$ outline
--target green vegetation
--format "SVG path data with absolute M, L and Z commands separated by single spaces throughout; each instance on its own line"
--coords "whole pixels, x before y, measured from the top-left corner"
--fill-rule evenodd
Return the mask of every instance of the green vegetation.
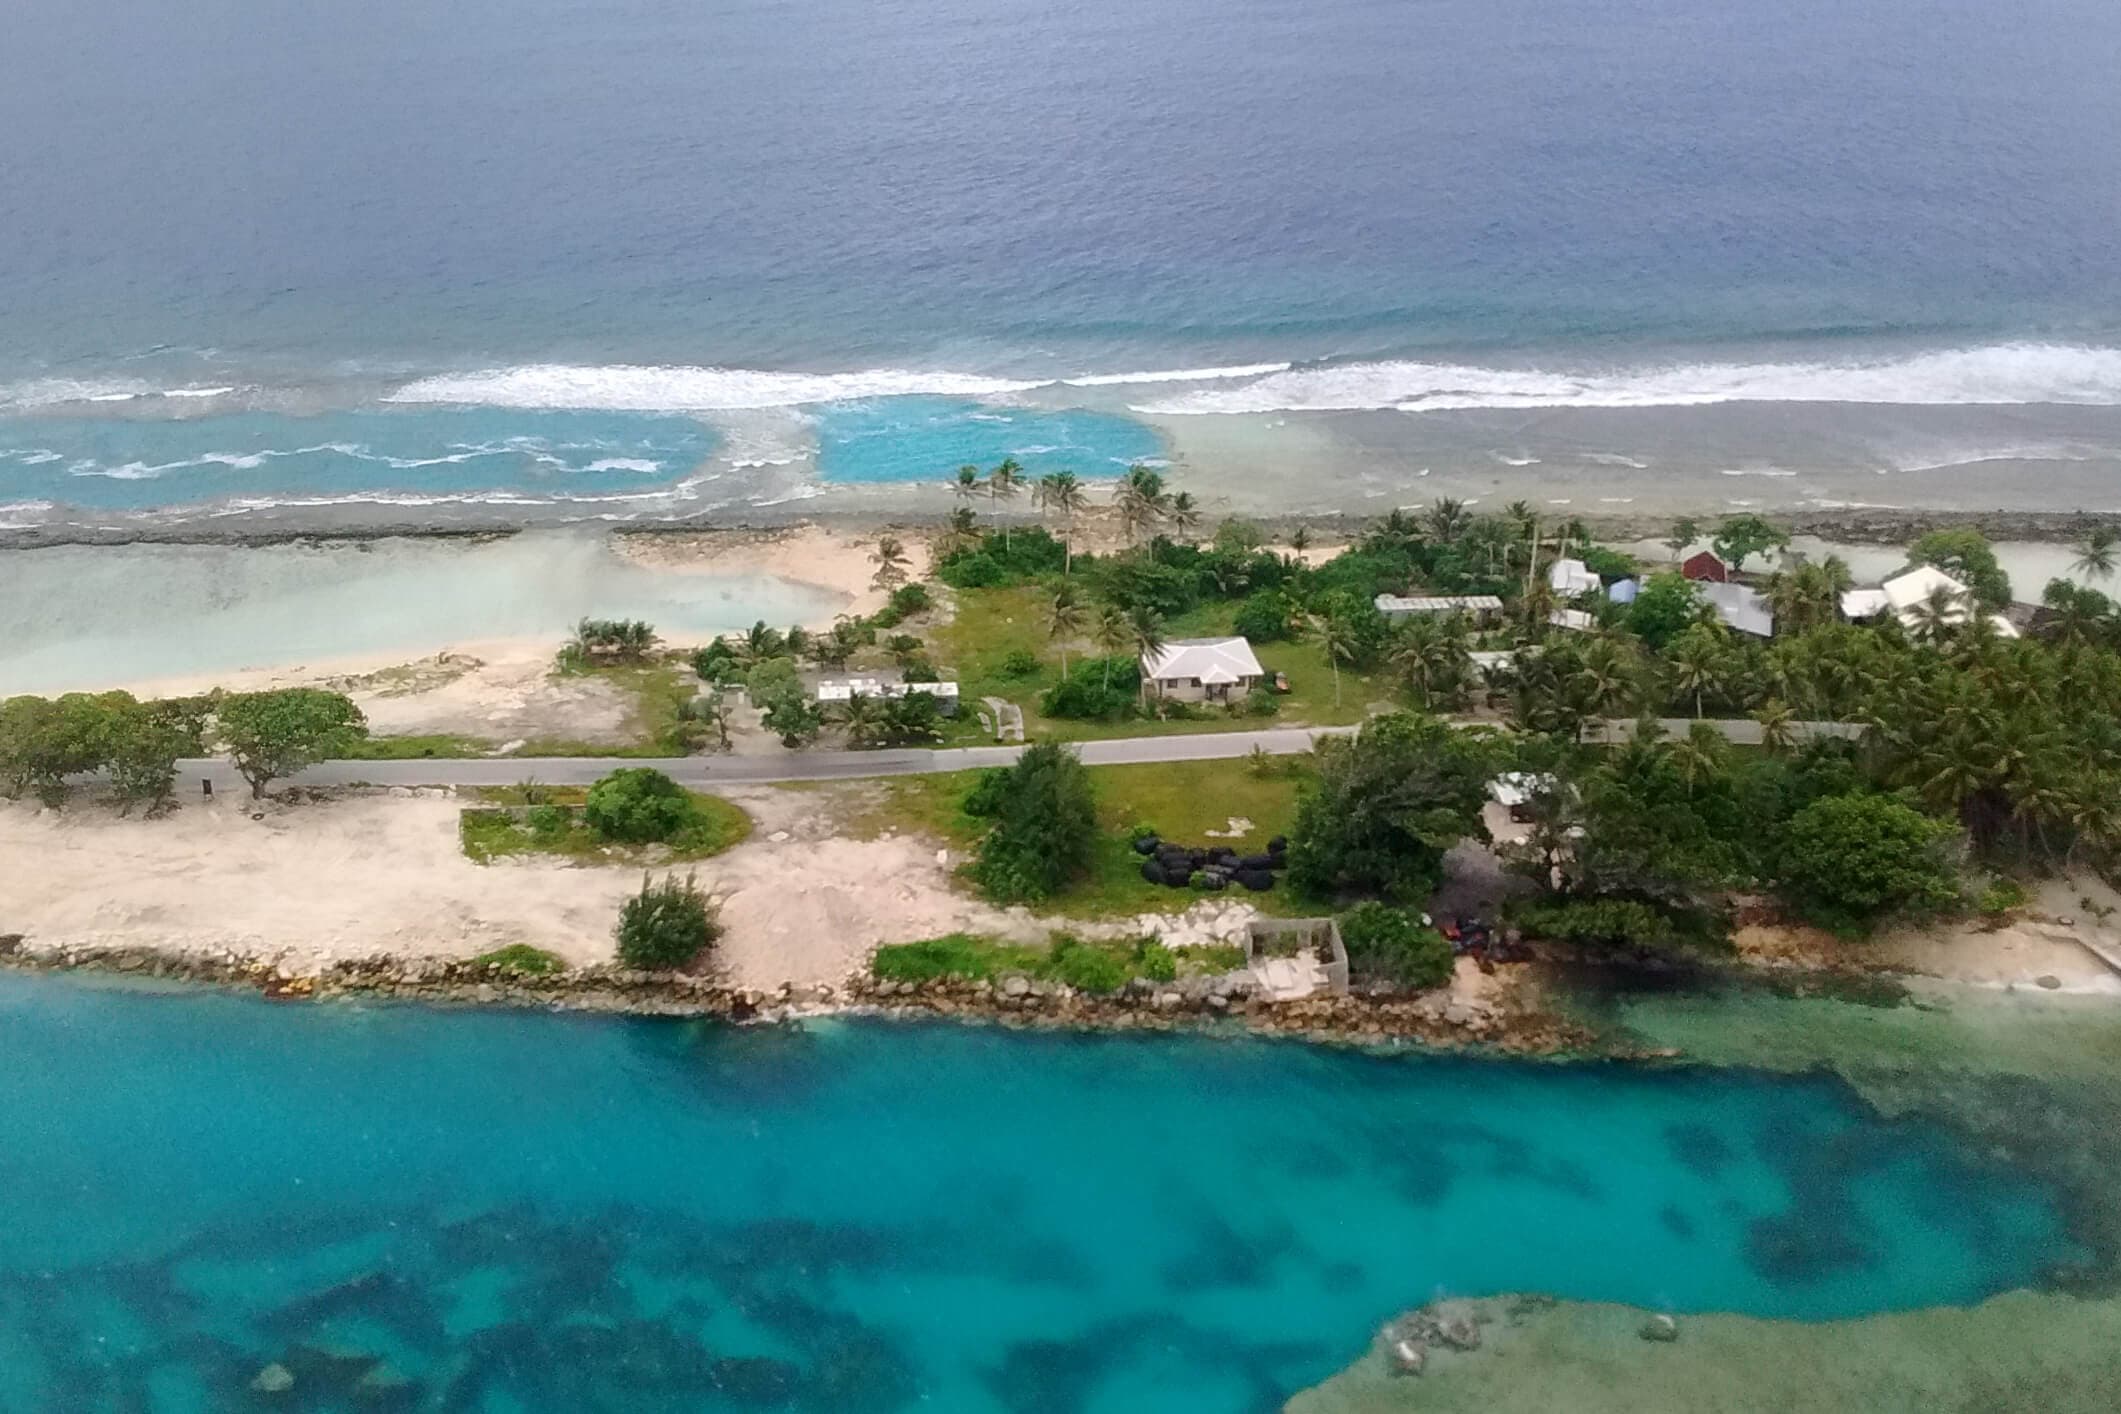
M 612 773 L 587 790 L 526 786 L 494 788 L 484 794 L 496 805 L 465 809 L 460 816 L 460 841 L 466 856 L 483 865 L 503 856 L 537 853 L 555 855 L 586 864 L 636 861 L 646 858 L 686 861 L 712 857 L 749 836 L 751 820 L 739 807 L 717 796 L 684 791 L 659 773 L 645 768 L 628 768 Z
M 934 939 L 878 947 L 871 962 L 872 974 L 880 981 L 921 983 L 944 977 L 995 982 L 1011 976 L 1056 981 L 1092 994 L 1110 994 L 1137 979 L 1153 982 L 1175 981 L 1180 975 L 1215 975 L 1243 965 L 1244 951 L 1234 948 L 1167 949 L 1153 936 L 1094 942 L 1064 933 L 1055 934 L 1046 947 L 1015 945 L 962 932 Z
M 1351 981 L 1378 981 L 1402 988 L 1429 988 L 1444 985 L 1453 976 L 1454 958 L 1450 945 L 1435 928 L 1424 926 L 1411 911 L 1376 902 L 1364 902 L 1341 917 L 1339 927 L 1348 958 Z
M 981 843 L 971 874 L 989 898 L 1007 903 L 1048 899 L 1089 871 L 1098 828 L 1089 776 L 1074 754 L 1054 744 L 1034 745 L 979 794 L 979 802 L 995 823 Z
M 672 874 L 657 884 L 644 875 L 640 892 L 624 904 L 614 932 L 619 961 L 628 968 L 649 971 L 665 971 L 691 966 L 719 937 L 722 929 L 713 907 L 689 874 L 681 880 Z
M 1442 855 L 1462 837 L 1486 838 L 1481 816 L 1494 755 L 1486 740 L 1426 717 L 1397 713 L 1372 719 L 1354 738 L 1327 739 L 1316 748 L 1318 785 L 1304 797 L 1289 844 L 1290 882 L 1302 891 L 1323 897 L 1347 894 L 1385 896 L 1407 904 L 1425 901 L 1440 879 Z
M 1887 916 L 1939 911 L 1958 903 L 1957 871 L 1944 846 L 1957 833 L 1949 823 L 1933 819 L 1891 797 L 1858 792 L 1818 799 L 1794 815 L 1784 831 L 1778 874 L 1782 895 L 1799 913 L 1840 934 L 1861 936 Z
M 497 743 L 455 734 L 438 733 L 410 735 L 365 736 L 352 740 L 341 747 L 337 759 L 364 760 L 459 759 L 491 755 Z
M 640 662 L 652 652 L 658 640 L 652 625 L 640 620 L 609 620 L 585 618 L 578 622 L 569 640 L 560 651 L 558 666 L 562 672 L 586 671 L 605 662 Z
M 473 958 L 474 963 L 494 970 L 524 976 L 541 976 L 552 975 L 567 970 L 565 961 L 551 952 L 526 944 L 517 943 L 504 946 Z
M 123 811 L 143 804 L 152 815 L 167 807 L 173 795 L 176 761 L 182 756 L 202 754 L 206 720 L 217 698 L 187 698 L 139 702 L 126 692 L 97 694 L 74 693 L 51 699 L 24 695 L 0 701 L 0 792 L 12 798 L 27 789 L 53 809 L 63 805 L 70 793 L 69 776 L 104 770 Z
M 1757 515 L 1744 514 L 1724 517 L 1713 534 L 1712 547 L 1717 556 L 1735 569 L 1743 571 L 1745 561 L 1754 555 L 1786 547 L 1790 540 L 1789 532 Z
M 345 695 L 312 688 L 294 688 L 232 695 L 222 698 L 215 707 L 215 727 L 239 774 L 250 784 L 254 796 L 262 797 L 267 784 L 314 763 L 340 754 L 367 733 L 364 716 Z

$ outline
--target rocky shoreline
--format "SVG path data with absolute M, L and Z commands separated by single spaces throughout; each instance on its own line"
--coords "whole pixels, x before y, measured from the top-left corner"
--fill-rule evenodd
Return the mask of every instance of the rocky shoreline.
M 1582 1025 L 1536 1011 L 1455 1000 L 1441 993 L 1323 996 L 1286 1001 L 1264 999 L 1236 976 L 1194 979 L 1184 983 L 1134 983 L 1111 995 L 1092 994 L 1054 982 L 1014 976 L 997 982 L 943 978 L 921 983 L 883 982 L 860 976 L 840 986 L 782 987 L 769 992 L 731 988 L 710 975 L 643 972 L 604 966 L 531 974 L 497 964 L 446 959 L 379 957 L 336 962 L 316 971 L 289 970 L 280 960 L 233 953 L 178 953 L 143 946 L 34 949 L 19 935 L 0 934 L 0 967 L 29 974 L 73 972 L 247 990 L 282 1001 L 376 998 L 442 1006 L 489 1007 L 720 1019 L 738 1023 L 770 1023 L 833 1015 L 873 1015 L 991 1022 L 1020 1027 L 1114 1032 L 1231 1029 L 1327 1044 L 1472 1048 L 1499 1054 L 1559 1057 L 1598 1049 L 1598 1036 Z
M 557 519 L 527 523 L 519 516 L 463 515 L 441 524 L 432 519 L 236 523 L 177 520 L 164 523 L 34 526 L 0 532 L 0 550 L 70 546 L 199 545 L 255 548 L 297 544 L 375 541 L 404 538 L 482 542 L 536 530 L 569 530 L 640 537 L 718 532 L 776 534 L 807 525 L 859 535 L 885 530 L 916 533 L 933 529 L 942 512 L 911 505 L 891 511 L 822 510 L 797 504 L 785 509 L 755 508 L 734 519 L 715 513 L 614 525 Z M 1965 510 L 1911 508 L 1769 509 L 1763 512 L 1795 534 L 1847 545 L 1900 545 L 1937 529 L 1973 528 L 1997 542 L 2072 543 L 2095 525 L 2121 525 L 2121 517 L 2081 511 Z M 1577 517 L 1597 538 L 1617 542 L 1660 538 L 1667 532 L 1672 515 L 1589 513 Z M 1284 534 L 1301 525 L 1315 534 L 1353 538 L 1376 517 L 1342 513 L 1321 515 L 1266 515 L 1250 517 L 1273 534 Z

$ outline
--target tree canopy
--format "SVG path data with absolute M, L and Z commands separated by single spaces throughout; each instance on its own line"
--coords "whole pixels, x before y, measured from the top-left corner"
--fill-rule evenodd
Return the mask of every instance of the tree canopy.
M 1096 843 L 1097 827 L 1092 787 L 1087 771 L 1073 752 L 1054 743 L 1040 743 L 1025 750 L 1016 764 L 981 781 L 982 808 L 995 822 L 980 846 L 971 873 L 988 897 L 1004 902 L 1035 901 L 1051 897 L 1088 871 Z
M 216 710 L 216 729 L 238 771 L 251 786 L 254 796 L 263 796 L 266 785 L 347 748 L 366 735 L 366 718 L 346 695 L 314 688 L 293 688 L 231 695 L 220 700 Z
M 1958 900 L 1957 872 L 1945 846 L 1956 833 L 1952 826 L 1889 796 L 1859 791 L 1820 799 L 1799 810 L 1784 831 L 1778 872 L 1780 892 L 1793 907 L 1814 921 L 1841 933 L 1864 934 L 1885 916 L 1946 908 Z
M 1344 894 L 1376 895 L 1414 904 L 1426 899 L 1440 878 L 1442 855 L 1463 837 L 1486 838 L 1481 818 L 1490 772 L 1490 751 L 1484 739 L 1426 716 L 1401 712 L 1373 718 L 1353 737 L 1322 740 L 1316 748 L 1318 782 L 1302 799 L 1289 847 L 1291 883 L 1321 896 Z

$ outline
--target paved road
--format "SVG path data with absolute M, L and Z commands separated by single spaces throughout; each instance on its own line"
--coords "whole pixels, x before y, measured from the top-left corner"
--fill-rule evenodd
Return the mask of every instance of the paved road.
M 323 786 L 363 785 L 508 786 L 531 778 L 548 785 L 585 785 L 620 766 L 651 766 L 691 786 L 894 776 L 956 771 L 1014 763 L 1024 747 L 1012 745 L 938 750 L 808 751 L 756 757 L 700 756 L 666 759 L 623 759 L 592 757 L 331 761 L 312 767 L 292 779 L 293 784 Z M 1256 746 L 1276 756 L 1310 751 L 1315 738 L 1351 729 L 1287 729 L 1125 738 L 1081 743 L 1080 752 L 1085 764 L 1106 765 L 1221 759 L 1247 756 Z M 179 793 L 197 793 L 201 778 L 213 781 L 216 791 L 243 788 L 240 780 L 225 759 L 180 762 Z
M 691 786 L 851 779 L 959 771 L 1014 763 L 1024 747 L 1011 745 L 937 750 L 808 751 L 752 757 L 705 756 L 659 759 L 584 757 L 331 761 L 302 772 L 290 783 L 314 786 L 500 786 L 534 779 L 547 785 L 586 785 L 619 766 L 651 766 Z M 1353 728 L 1284 729 L 1149 736 L 1085 742 L 1078 746 L 1083 760 L 1090 765 L 1142 764 L 1245 757 L 1256 747 L 1276 756 L 1309 752 L 1318 738 L 1349 733 Z M 200 779 L 211 780 L 218 791 L 243 788 L 226 760 L 206 759 L 180 762 L 180 793 L 196 793 Z M 1732 743 L 1758 745 L 1760 725 L 1748 719 L 1710 720 Z M 1849 724 L 1804 722 L 1794 724 L 1796 735 L 1859 735 L 1863 728 Z M 1684 736 L 1694 721 L 1674 718 L 1662 721 L 1669 736 Z M 1632 720 L 1607 722 L 1604 740 L 1632 732 Z

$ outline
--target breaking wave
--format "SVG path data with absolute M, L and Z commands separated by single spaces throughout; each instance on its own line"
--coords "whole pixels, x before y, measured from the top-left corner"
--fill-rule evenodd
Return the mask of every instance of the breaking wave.
M 1623 408 L 1704 405 L 1733 402 L 1824 402 L 1926 405 L 2063 403 L 2121 405 L 2121 349 L 2022 343 L 1925 353 L 1868 361 L 1765 363 L 1690 363 L 1595 370 L 1547 370 L 1404 361 L 1308 366 L 1271 374 L 1237 386 L 1195 390 L 1133 408 L 1150 415 L 1232 414 L 1301 411 Z
M 537 365 L 421 378 L 386 395 L 386 401 L 402 403 L 480 405 L 497 407 L 662 412 L 701 412 L 796 406 L 908 395 L 930 395 L 977 398 L 1008 395 L 1041 387 L 1042 383 L 959 373 L 883 369 L 841 374 L 813 374 L 702 367 Z

